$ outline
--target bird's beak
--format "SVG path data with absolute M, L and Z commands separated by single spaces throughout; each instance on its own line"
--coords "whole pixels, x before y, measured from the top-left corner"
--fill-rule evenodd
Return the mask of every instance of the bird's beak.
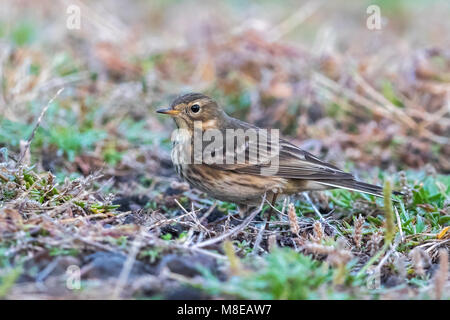
M 181 112 L 178 110 L 176 110 L 168 108 L 163 108 L 165 109 L 160 109 L 155 112 L 165 114 L 172 116 L 176 116 Z

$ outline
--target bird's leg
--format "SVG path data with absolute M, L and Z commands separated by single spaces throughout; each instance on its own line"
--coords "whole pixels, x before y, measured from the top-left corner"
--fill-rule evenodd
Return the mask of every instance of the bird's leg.
M 271 205 L 267 214 L 267 221 L 265 229 L 268 230 L 268 228 L 271 218 L 273 212 L 273 208 L 275 205 L 278 194 L 279 193 L 274 193 L 273 196 L 272 200 Z
M 241 219 L 245 218 L 245 217 L 249 211 L 249 206 L 247 205 L 237 205 L 238 209 L 238 214 Z

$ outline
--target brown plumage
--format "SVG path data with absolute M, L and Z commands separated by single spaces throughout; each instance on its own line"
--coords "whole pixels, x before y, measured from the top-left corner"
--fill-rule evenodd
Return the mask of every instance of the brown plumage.
M 255 205 L 261 202 L 262 196 L 266 193 L 267 199 L 274 201 L 279 194 L 292 194 L 312 190 L 323 190 L 333 188 L 341 188 L 370 194 L 382 197 L 382 187 L 358 181 L 351 174 L 347 173 L 332 165 L 322 161 L 310 153 L 299 148 L 283 139 L 275 139 L 271 131 L 267 132 L 250 124 L 228 116 L 214 100 L 202 94 L 196 93 L 190 93 L 179 97 L 172 103 L 170 108 L 157 111 L 161 113 L 171 115 L 174 119 L 179 129 L 184 129 L 175 133 L 174 146 L 172 157 L 177 173 L 193 187 L 205 192 L 214 198 L 239 204 Z M 224 137 L 220 151 L 225 160 L 226 152 L 230 151 L 235 160 L 244 158 L 246 162 L 222 163 L 211 163 L 204 160 L 200 163 L 194 163 L 194 124 L 197 120 L 201 125 L 201 130 L 214 129 L 220 131 Z M 242 140 L 235 145 L 233 150 L 227 149 L 226 138 L 226 129 L 242 130 L 253 129 L 266 139 L 266 142 L 253 143 L 251 139 Z M 177 147 L 182 141 L 186 141 L 188 148 L 191 153 L 190 163 L 182 163 L 182 156 Z M 270 167 L 270 163 L 274 160 L 271 150 L 275 150 L 278 157 L 278 170 L 268 174 L 261 171 Z M 262 146 L 270 152 L 259 154 L 257 158 L 252 157 L 252 150 L 262 150 Z M 206 148 L 210 141 L 202 143 L 202 151 Z

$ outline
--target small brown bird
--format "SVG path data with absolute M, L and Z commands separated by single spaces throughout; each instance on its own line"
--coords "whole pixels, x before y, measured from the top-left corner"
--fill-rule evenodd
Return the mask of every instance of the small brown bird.
M 284 194 L 288 195 L 311 190 L 324 190 L 334 188 L 341 188 L 371 194 L 377 196 L 383 196 L 381 187 L 355 180 L 354 176 L 341 170 L 335 166 L 322 161 L 310 153 L 301 149 L 285 140 L 278 138 L 273 134 L 227 115 L 221 107 L 210 97 L 197 93 L 190 93 L 177 97 L 169 108 L 157 110 L 158 113 L 166 114 L 173 117 L 178 128 L 173 137 L 172 160 L 179 175 L 192 186 L 219 200 L 231 202 L 242 205 L 255 205 L 260 204 L 264 193 L 268 201 L 275 202 L 278 195 Z M 214 141 L 219 148 L 214 149 L 211 157 L 216 157 L 217 153 L 221 153 L 216 162 L 204 159 L 196 162 L 195 151 L 195 125 L 200 123 L 199 129 L 203 135 L 208 130 L 224 137 L 222 142 Z M 246 137 L 235 143 L 238 138 L 232 137 L 232 149 L 225 143 L 231 141 L 227 134 L 230 130 L 236 132 L 240 132 L 251 129 L 259 134 L 258 141 Z M 188 157 L 177 148 L 184 142 L 187 147 Z M 229 150 L 232 155 L 232 162 L 223 160 Z M 203 140 L 201 146 L 201 151 L 206 151 L 207 145 Z M 258 154 L 257 158 L 252 157 L 252 150 Z M 235 161 L 242 155 L 245 161 Z M 268 170 L 275 163 L 275 170 Z

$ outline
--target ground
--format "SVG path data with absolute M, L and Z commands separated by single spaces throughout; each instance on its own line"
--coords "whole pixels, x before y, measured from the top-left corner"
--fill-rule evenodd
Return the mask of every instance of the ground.
M 445 2 L 371 1 L 304 2 L 292 1 L 245 4 L 235 1 L 213 2 L 187 1 L 137 1 L 132 5 L 124 1 L 35 2 L 10 0 L 0 15 L 0 298 L 13 299 L 128 298 L 137 299 L 450 299 L 448 273 L 450 160 L 450 63 L 448 15 L 450 8 Z M 265 204 L 252 221 L 239 216 L 236 204 L 217 201 L 183 183 L 176 175 L 170 157 L 172 121 L 156 114 L 155 110 L 170 103 L 177 94 L 191 91 L 203 92 L 217 99 L 231 115 L 263 127 L 279 128 L 287 140 L 356 175 L 362 180 L 383 186 L 387 196 L 395 189 L 404 193 L 404 197 L 381 198 L 339 190 L 301 194 L 279 201 L 270 223 L 264 221 L 269 205 Z M 371 3 L 380 7 L 382 29 L 370 30 L 366 9 Z M 74 4 L 81 12 L 80 29 L 67 22 Z

